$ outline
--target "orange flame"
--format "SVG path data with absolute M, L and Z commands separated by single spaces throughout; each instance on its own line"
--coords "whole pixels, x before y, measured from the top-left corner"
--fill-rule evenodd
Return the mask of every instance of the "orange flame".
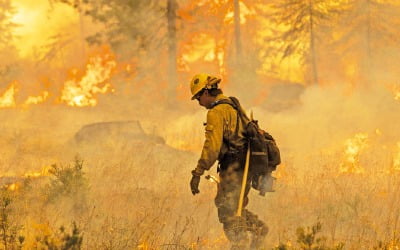
M 400 171 L 400 142 L 397 143 L 396 151 L 397 151 L 394 156 L 393 161 L 393 170 L 398 171 Z
M 49 92 L 45 91 L 41 94 L 43 95 L 35 96 L 29 96 L 24 103 L 26 105 L 37 104 L 42 103 L 46 100 L 49 95 Z
M 400 101 L 400 88 L 399 86 L 396 90 L 395 88 L 394 95 L 395 100 L 396 100 Z
M 0 108 L 6 108 L 15 107 L 16 105 L 15 98 L 15 94 L 17 90 L 16 86 L 16 82 L 12 82 L 2 96 L 0 96 Z
M 44 166 L 40 171 L 34 172 L 27 172 L 22 175 L 21 178 L 17 178 L 20 180 L 15 181 L 17 182 L 7 184 L 2 187 L 6 189 L 6 190 L 13 191 L 18 191 L 22 186 L 23 188 L 23 183 L 24 179 L 29 178 L 37 178 L 45 176 L 50 176 L 50 172 L 49 172 L 52 167 L 50 166 Z
M 110 54 L 107 54 L 103 56 L 99 55 L 89 58 L 89 62 L 86 67 L 86 71 L 84 76 L 78 81 L 74 79 L 66 81 L 62 92 L 61 101 L 66 103 L 71 106 L 83 107 L 84 106 L 95 106 L 97 103 L 95 96 L 96 93 L 106 93 L 111 90 L 111 85 L 108 83 L 103 83 L 110 79 L 111 75 L 117 64 Z M 76 70 L 71 73 L 76 76 L 77 72 Z M 103 84 L 103 88 L 99 86 Z
M 20 187 L 20 183 L 13 183 L 7 186 L 7 190 L 12 191 L 17 191 Z
M 50 166 L 44 166 L 40 171 L 36 172 L 28 172 L 23 175 L 23 177 L 30 178 L 35 178 L 43 176 L 50 176 L 50 170 L 53 168 Z
M 147 241 L 145 241 L 143 242 L 136 247 L 139 249 L 144 250 L 148 250 L 149 248 L 149 243 L 148 245 Z
M 240 8 L 240 24 L 245 24 L 248 16 L 254 15 L 256 14 L 254 10 L 250 10 L 243 2 L 239 2 Z M 227 24 L 233 23 L 234 15 L 234 11 L 232 10 L 227 12 L 224 18 L 224 23 Z
M 387 83 L 387 87 L 391 92 L 392 93 L 395 100 L 400 101 L 400 83 Z
M 346 140 L 345 145 L 346 146 L 345 151 L 344 161 L 340 166 L 340 172 L 343 173 L 357 173 L 357 174 L 365 172 L 363 168 L 359 165 L 359 157 L 360 151 L 366 147 L 367 143 L 368 135 L 364 133 L 357 133 L 354 137 Z
M 65 81 L 60 98 L 61 102 L 71 106 L 81 107 L 86 106 L 95 106 L 97 102 L 95 95 L 98 93 L 105 93 L 113 91 L 111 84 L 105 82 L 110 79 L 116 68 L 117 64 L 111 53 L 106 53 L 102 55 L 97 55 L 90 57 L 83 76 L 78 76 L 79 70 L 75 69 L 71 70 L 72 79 Z M 0 108 L 14 108 L 19 106 L 26 107 L 30 105 L 37 104 L 45 102 L 50 95 L 49 91 L 43 91 L 39 96 L 28 96 L 26 100 L 22 103 L 17 104 L 15 99 L 18 88 L 17 87 L 18 82 L 14 80 L 8 87 L 2 95 L 0 95 Z M 125 70 L 129 73 L 131 69 L 131 65 L 127 65 Z

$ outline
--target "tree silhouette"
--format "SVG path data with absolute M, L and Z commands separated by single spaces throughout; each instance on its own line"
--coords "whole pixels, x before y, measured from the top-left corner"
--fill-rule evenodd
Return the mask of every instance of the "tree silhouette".
M 0 0 L 0 52 L 2 55 L 3 60 L 0 61 L 0 76 L 1 84 L 8 84 L 9 79 L 7 79 L 7 75 L 10 75 L 15 68 L 14 62 L 13 60 L 16 56 L 17 52 L 13 43 L 15 38 L 13 31 L 18 25 L 12 22 L 11 18 L 15 14 L 15 10 L 12 5 L 10 0 Z
M 5 46 L 9 45 L 13 38 L 12 30 L 16 27 L 16 23 L 15 25 L 11 20 L 12 17 L 15 12 L 14 8 L 12 7 L 11 2 L 10 0 L 0 0 L 0 46 Z
M 337 41 L 339 52 L 352 58 L 358 66 L 358 70 L 359 78 L 369 85 L 373 77 L 375 55 L 377 55 L 381 49 L 390 46 L 398 47 L 400 40 L 398 35 L 400 31 L 400 20 L 399 16 L 400 10 L 400 5 L 395 3 L 395 1 L 361 0 L 353 0 L 348 3 L 346 12 L 343 14 L 341 29 L 338 33 L 340 35 Z
M 322 28 L 327 27 L 330 21 L 341 11 L 343 7 L 333 1 L 323 0 L 289 0 L 285 1 L 276 1 L 271 5 L 272 11 L 272 21 L 276 27 L 272 39 L 277 45 L 277 51 L 282 60 L 292 56 L 296 56 L 300 58 L 300 63 L 307 68 L 309 68 L 309 73 L 305 75 L 312 84 L 318 84 L 319 80 L 318 71 L 318 43 Z
M 94 22 L 101 24 L 105 28 L 86 38 L 89 44 L 110 44 L 120 57 L 127 60 L 144 56 L 147 64 L 140 67 L 142 73 L 147 75 L 151 71 L 151 77 L 161 74 L 164 74 L 157 79 L 167 79 L 168 82 L 167 95 L 169 99 L 175 99 L 175 90 L 177 83 L 176 77 L 177 73 L 176 59 L 177 47 L 177 17 L 176 12 L 178 8 L 178 4 L 176 0 L 157 1 L 153 0 L 144 1 L 138 0 L 49 0 L 53 2 L 59 2 L 67 4 L 73 7 L 85 15 L 91 17 Z M 165 50 L 167 53 L 167 67 L 163 68 L 160 62 L 160 56 Z M 154 72 L 159 70 L 159 74 Z

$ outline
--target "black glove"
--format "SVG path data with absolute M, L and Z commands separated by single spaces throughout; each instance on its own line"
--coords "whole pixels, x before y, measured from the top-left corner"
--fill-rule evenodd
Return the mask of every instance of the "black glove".
M 190 182 L 190 186 L 192 194 L 195 195 L 200 192 L 198 188 L 199 186 L 200 180 L 200 176 L 193 175 L 191 180 Z

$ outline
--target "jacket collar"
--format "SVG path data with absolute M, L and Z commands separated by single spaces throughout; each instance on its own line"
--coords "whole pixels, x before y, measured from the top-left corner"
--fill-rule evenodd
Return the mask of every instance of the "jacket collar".
M 220 94 L 216 96 L 216 100 L 212 103 L 211 104 L 211 108 L 212 108 L 217 105 L 219 101 L 225 99 L 229 99 L 228 97 L 223 95 L 224 94 Z

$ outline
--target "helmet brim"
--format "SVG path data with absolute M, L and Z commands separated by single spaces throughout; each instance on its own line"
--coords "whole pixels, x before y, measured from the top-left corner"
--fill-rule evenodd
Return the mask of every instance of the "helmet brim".
M 203 90 L 204 90 L 204 88 L 202 89 L 197 92 L 192 96 L 191 100 L 195 100 L 197 95 Z

